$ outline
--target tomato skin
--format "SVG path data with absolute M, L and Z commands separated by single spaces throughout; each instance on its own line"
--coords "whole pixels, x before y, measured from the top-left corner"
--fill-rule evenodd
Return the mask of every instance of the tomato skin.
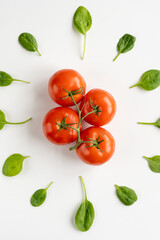
M 95 106 L 98 105 L 101 112 L 98 113 L 98 116 L 94 113 L 87 116 L 84 120 L 88 122 L 90 124 L 96 126 L 102 126 L 110 122 L 113 118 L 115 114 L 116 110 L 116 103 L 112 95 L 106 91 L 105 90 L 97 89 L 91 89 L 86 95 L 82 101 L 80 106 L 81 110 L 84 103 L 84 106 L 82 112 L 82 116 L 84 116 L 88 113 L 92 111 L 93 111 L 93 109 L 91 105 L 91 100 L 90 100 L 91 98 Z
M 49 82 L 48 87 L 49 94 L 53 101 L 54 101 L 58 104 L 64 106 L 73 106 L 74 104 L 71 98 L 69 97 L 68 97 L 65 99 L 60 99 L 66 96 L 67 96 L 67 92 L 64 91 L 65 88 L 67 91 L 73 91 L 83 87 L 84 89 L 84 94 L 86 90 L 86 85 L 85 81 L 81 75 L 77 72 L 74 70 L 69 69 L 65 69 L 63 70 L 58 71 L 50 78 Z M 73 96 L 73 97 L 76 102 L 78 104 L 83 97 L 83 96 L 82 92 L 78 94 Z
M 83 161 L 88 164 L 95 165 L 100 165 L 104 163 L 109 160 L 112 156 L 114 152 L 115 148 L 115 142 L 113 137 L 108 131 L 103 128 L 99 127 L 90 127 L 86 129 L 81 133 L 81 140 L 86 141 L 91 141 L 87 138 L 91 138 L 95 140 L 99 137 L 100 142 L 104 137 L 104 141 L 99 144 L 99 148 L 104 152 L 102 152 L 98 149 L 95 147 L 87 147 L 90 146 L 90 143 L 83 143 L 77 147 L 76 151 L 79 158 Z
M 77 113 L 73 110 L 67 107 L 58 107 L 49 111 L 45 116 L 43 122 L 43 131 L 48 140 L 55 144 L 61 145 L 68 144 L 75 141 L 77 138 L 77 133 L 76 131 L 69 128 L 66 128 L 69 130 L 61 129 L 59 132 L 59 126 L 55 123 L 61 123 L 62 120 L 67 116 L 64 122 L 69 124 L 72 123 L 76 123 L 78 124 L 74 124 L 73 127 L 76 128 L 78 127 L 79 118 Z

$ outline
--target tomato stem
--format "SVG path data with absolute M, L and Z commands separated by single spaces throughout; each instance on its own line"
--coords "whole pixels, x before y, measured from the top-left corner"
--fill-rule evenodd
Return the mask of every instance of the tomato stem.
M 83 116 L 81 120 L 83 121 L 87 116 L 93 113 L 96 113 L 96 110 L 94 110 L 88 113 L 84 116 Z
M 91 103 L 90 103 L 93 110 L 82 117 L 82 111 L 84 106 L 83 104 L 81 111 L 73 96 L 81 92 L 84 94 L 84 89 L 82 88 L 72 91 L 67 91 L 67 90 L 63 88 L 64 91 L 67 92 L 67 96 L 64 98 L 70 97 L 72 100 L 77 109 L 79 118 L 78 126 L 79 127 L 75 128 L 70 125 L 76 124 L 77 123 L 70 124 L 66 124 L 65 121 L 66 117 L 60 122 L 62 123 L 57 123 L 61 130 L 62 128 L 66 130 L 69 128 L 75 130 L 77 132 L 77 136 L 78 138 L 76 143 L 73 147 L 69 148 L 70 151 L 75 150 L 80 144 L 85 143 L 89 143 L 90 145 L 86 147 L 95 147 L 101 151 L 102 153 L 103 151 L 99 148 L 99 144 L 104 141 L 104 137 L 100 142 L 99 139 L 100 135 L 96 140 L 92 139 L 89 139 L 89 141 L 85 141 L 81 140 L 80 131 L 80 127 L 83 120 L 89 115 L 95 113 L 98 117 L 98 113 L 101 112 L 98 105 L 96 107 L 94 104 L 91 98 Z

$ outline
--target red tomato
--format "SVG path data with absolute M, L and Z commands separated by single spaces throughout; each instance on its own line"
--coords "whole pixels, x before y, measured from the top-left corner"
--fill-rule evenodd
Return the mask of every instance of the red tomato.
M 71 106 L 75 104 L 73 102 L 70 96 L 66 98 L 65 97 L 67 96 L 67 92 L 63 89 L 65 89 L 68 91 L 75 91 L 75 90 L 83 88 L 85 94 L 86 89 L 86 85 L 85 81 L 81 75 L 77 72 L 73 70 L 69 69 L 65 69 L 57 72 L 50 78 L 48 88 L 50 96 L 52 99 L 53 100 L 60 105 L 65 106 Z M 79 91 L 79 93 L 73 96 L 73 97 L 77 104 L 83 97 L 82 91 Z M 61 98 L 65 98 L 64 99 Z
M 82 143 L 82 144 L 78 146 L 76 150 L 77 154 L 81 160 L 88 164 L 96 165 L 100 165 L 104 163 L 109 160 L 112 156 L 114 152 L 115 148 L 115 142 L 113 136 L 106 130 L 102 128 L 98 127 L 91 127 L 84 130 L 81 135 L 81 140 L 86 141 L 92 141 L 89 139 L 93 139 L 97 141 L 98 142 L 100 142 L 98 147 L 94 146 L 90 143 Z
M 98 89 L 92 89 L 92 90 L 88 92 L 82 101 L 80 106 L 81 110 L 83 105 L 82 116 L 84 116 L 90 112 L 93 111 L 94 107 L 100 112 L 89 114 L 84 120 L 91 124 L 91 125 L 100 126 L 104 125 L 110 122 L 114 116 L 116 111 L 116 104 L 114 99 L 111 94 L 110 94 L 104 90 Z
M 48 140 L 55 144 L 61 145 L 66 144 L 68 144 L 75 141 L 77 138 L 77 132 L 74 130 L 67 127 L 66 128 L 68 129 L 64 129 L 60 127 L 60 124 L 64 123 L 62 122 L 63 120 L 66 124 L 77 123 L 69 126 L 76 128 L 78 127 L 79 118 L 77 113 L 73 110 L 69 108 L 65 107 L 58 107 L 49 111 L 46 115 L 43 122 L 43 129 L 44 133 Z

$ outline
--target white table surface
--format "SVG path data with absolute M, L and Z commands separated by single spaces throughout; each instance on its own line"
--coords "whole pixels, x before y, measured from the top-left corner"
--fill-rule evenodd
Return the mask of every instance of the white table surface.
M 136 125 L 136 121 L 155 121 L 160 115 L 160 88 L 150 92 L 146 92 L 137 88 L 129 89 L 129 86 L 137 82 L 142 74 L 148 69 L 160 69 L 160 32 L 159 28 L 160 18 L 160 0 L 149 1 L 139 0 L 132 1 L 124 0 L 102 1 L 90 0 L 85 1 L 79 0 L 16 0 L 12 1 L 6 0 L 0 0 L 0 26 L 1 31 L 0 38 L 0 70 L 8 72 L 15 78 L 31 81 L 31 84 L 15 83 L 5 88 L 0 88 L 0 107 L 5 113 L 8 120 L 13 121 L 22 121 L 33 116 L 32 122 L 19 126 L 5 126 L 0 135 L 0 163 L 1 167 L 7 157 L 11 154 L 18 152 L 24 155 L 32 155 L 24 163 L 23 171 L 17 177 L 7 178 L 1 174 L 0 179 L 0 240 L 36 240 L 60 240 L 64 239 L 75 240 L 88 240 L 107 239 L 112 240 L 159 239 L 160 191 L 160 174 L 152 173 L 142 155 L 151 156 L 160 154 L 160 131 L 157 127 Z M 57 105 L 51 100 L 48 94 L 48 80 L 53 73 L 62 68 L 71 68 L 80 72 L 87 82 L 87 91 L 93 88 L 101 88 L 110 92 L 114 97 L 117 103 L 117 111 L 114 120 L 105 127 L 111 132 L 116 141 L 116 151 L 111 160 L 104 165 L 98 167 L 86 165 L 78 159 L 75 152 L 68 152 L 68 146 L 60 147 L 49 143 L 44 136 L 42 130 L 42 121 L 46 112 Z M 83 198 L 83 193 L 79 175 L 83 176 L 86 186 L 89 200 L 93 203 L 95 210 L 95 222 L 89 231 L 85 233 L 79 232 L 75 227 L 73 221 L 76 210 Z M 80 5 L 87 7 L 93 17 L 93 25 L 87 35 L 87 42 L 85 60 L 81 60 L 80 56 L 83 48 L 83 37 L 73 29 L 72 18 L 75 11 Z M 137 192 L 138 200 L 135 204 L 129 207 L 122 205 L 115 195 L 114 184 L 123 185 L 133 188 Z M 128 53 L 121 55 L 114 63 L 112 59 L 117 55 L 116 46 L 118 39 L 126 33 L 136 36 L 137 40 L 134 49 Z M 42 57 L 35 53 L 28 52 L 19 45 L 17 39 L 21 32 L 30 32 L 36 37 Z M 35 190 L 47 186 L 52 179 L 54 183 L 50 189 L 45 203 L 40 208 L 33 208 L 30 204 L 30 197 Z

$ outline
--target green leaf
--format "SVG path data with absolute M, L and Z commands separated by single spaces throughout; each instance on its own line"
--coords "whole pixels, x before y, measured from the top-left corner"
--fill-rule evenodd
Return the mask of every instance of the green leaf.
M 128 206 L 132 205 L 136 200 L 137 202 L 137 196 L 134 190 L 133 190 L 129 188 L 128 187 L 115 185 L 116 189 L 116 193 L 119 199 L 124 205 Z
M 13 81 L 12 77 L 8 74 L 2 71 L 0 71 L 0 86 L 6 86 L 10 85 Z
M 18 175 L 22 170 L 23 166 L 23 163 L 24 159 L 28 158 L 30 156 L 22 156 L 21 154 L 15 153 L 17 154 L 14 154 L 8 157 L 4 163 L 2 170 L 2 173 L 6 176 L 10 177 Z
M 0 109 L 0 130 L 2 130 L 5 124 L 16 125 L 23 124 L 31 120 L 33 118 L 30 118 L 22 122 L 15 123 L 6 121 L 5 115 Z
M 136 39 L 135 37 L 129 34 L 125 34 L 121 39 L 120 37 L 119 43 L 118 41 L 117 48 L 118 54 L 114 59 L 113 61 L 115 61 L 121 53 L 125 53 L 131 50 L 134 46 Z
M 85 8 L 85 7 L 82 6 L 78 7 L 74 15 L 73 19 L 73 23 L 76 30 L 80 32 L 80 33 L 84 35 L 84 46 L 82 59 L 84 59 L 86 43 L 86 33 L 88 32 L 92 25 L 92 18 L 89 11 Z
M 40 189 L 36 191 L 32 196 L 30 201 L 31 201 L 32 206 L 37 207 L 41 205 L 42 205 L 46 198 L 46 190 L 44 189 Z
M 149 158 L 145 156 L 142 157 L 144 158 L 148 161 L 149 167 L 152 171 L 156 173 L 160 173 L 160 156 L 158 155 L 157 154 L 156 156 Z
M 86 190 L 83 179 L 84 178 L 80 177 L 82 182 L 85 194 L 85 199 L 84 201 L 80 206 L 76 214 L 75 219 L 75 223 L 77 227 L 79 230 L 85 232 L 83 231 L 88 231 L 90 228 L 93 222 L 95 214 L 94 209 L 94 208 L 91 202 L 87 200 Z
M 90 29 L 92 24 L 92 20 L 91 16 L 89 12 L 85 7 L 81 6 L 79 7 L 78 7 L 74 15 L 73 20 L 74 26 L 78 31 L 84 35 L 85 35 L 88 30 L 89 32 L 89 28 Z
M 51 182 L 48 186 L 48 187 L 44 189 L 40 189 L 36 191 L 35 191 L 30 200 L 30 202 L 32 206 L 37 207 L 43 204 L 46 198 L 48 188 L 50 187 L 53 182 Z
M 138 124 L 148 125 L 152 125 L 157 127 L 160 128 L 160 118 L 155 122 L 150 122 L 152 123 L 144 122 L 138 122 Z
M 5 115 L 0 109 L 0 130 L 3 129 L 3 128 L 6 123 Z
M 13 81 L 17 81 L 22 82 L 29 83 L 31 82 L 16 79 L 14 79 L 8 74 L 6 72 L 0 71 L 0 86 L 4 87 L 5 86 L 9 86 Z
M 138 83 L 130 87 L 131 88 L 138 86 L 139 87 L 147 91 L 153 90 L 160 86 L 160 71 L 158 70 L 148 70 L 150 71 L 146 71 L 141 77 Z
M 38 50 L 38 46 L 37 42 L 35 38 L 32 34 L 28 33 L 24 33 L 20 34 L 20 35 L 18 39 L 20 44 L 27 50 L 32 52 L 36 52 L 35 51 L 41 56 L 41 55 Z
M 88 231 L 92 224 L 94 219 L 94 209 L 92 203 L 87 200 L 85 200 L 80 206 L 76 214 L 75 221 L 75 223 L 77 227 L 80 231 Z

